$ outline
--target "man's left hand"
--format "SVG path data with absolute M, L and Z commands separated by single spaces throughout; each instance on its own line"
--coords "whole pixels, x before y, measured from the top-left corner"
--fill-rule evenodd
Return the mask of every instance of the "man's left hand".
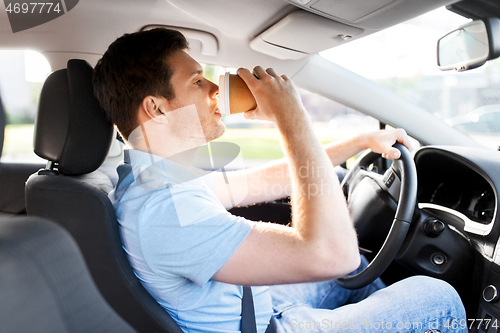
M 385 158 L 391 160 L 399 158 L 401 154 L 399 150 L 391 146 L 393 146 L 397 141 L 405 146 L 411 151 L 412 147 L 410 139 L 405 130 L 398 128 L 400 129 L 389 130 L 385 130 L 370 132 L 363 134 L 365 142 L 366 147 L 372 150 L 373 152 L 381 154 Z

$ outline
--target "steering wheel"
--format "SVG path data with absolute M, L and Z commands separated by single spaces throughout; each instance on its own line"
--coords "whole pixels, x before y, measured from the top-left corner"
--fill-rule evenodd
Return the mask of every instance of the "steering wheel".
M 394 147 L 401 151 L 401 156 L 398 160 L 394 160 L 391 166 L 384 175 L 383 179 L 376 173 L 367 171 L 369 166 L 381 155 L 369 151 L 359 158 L 345 177 L 342 183 L 342 188 L 350 205 L 350 209 L 362 210 L 370 208 L 367 205 L 371 200 L 358 200 L 359 204 L 355 208 L 349 197 L 353 192 L 363 181 L 366 178 L 369 187 L 378 186 L 384 191 L 389 193 L 393 196 L 397 196 L 397 187 L 400 178 L 399 201 L 391 228 L 383 244 L 378 253 L 368 266 L 361 272 L 355 275 L 349 275 L 342 277 L 337 280 L 338 284 L 348 289 L 356 289 L 361 288 L 369 284 L 379 277 L 386 269 L 395 257 L 402 245 L 410 226 L 416 204 L 417 184 L 417 177 L 415 165 L 410 153 L 406 147 L 399 143 L 395 143 Z

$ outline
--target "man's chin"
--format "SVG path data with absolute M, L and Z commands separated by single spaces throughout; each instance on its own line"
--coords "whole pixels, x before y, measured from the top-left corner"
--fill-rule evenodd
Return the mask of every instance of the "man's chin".
M 220 134 L 217 138 L 221 137 L 225 132 L 226 130 L 225 124 L 221 122 L 222 126 Z
M 219 138 L 225 133 L 226 129 L 225 124 L 222 122 L 220 122 L 212 132 L 209 136 L 205 136 L 207 143 L 217 139 Z

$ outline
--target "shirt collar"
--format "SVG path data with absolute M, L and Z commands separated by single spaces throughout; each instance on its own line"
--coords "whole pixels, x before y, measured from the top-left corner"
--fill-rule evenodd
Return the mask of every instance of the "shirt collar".
M 157 183 L 159 187 L 169 187 L 169 185 L 178 185 L 182 183 L 188 182 L 192 183 L 196 180 L 205 175 L 207 172 L 195 167 L 186 167 L 172 160 L 160 157 L 156 155 L 137 150 L 126 148 L 124 151 L 124 163 L 130 164 L 132 168 L 136 182 L 139 184 L 145 184 L 143 183 L 153 184 Z

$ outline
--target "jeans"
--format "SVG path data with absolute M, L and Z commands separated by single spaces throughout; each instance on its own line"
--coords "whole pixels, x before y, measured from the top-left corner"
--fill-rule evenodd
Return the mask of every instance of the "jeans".
M 410 332 L 420 333 L 449 332 L 467 332 L 467 322 L 464 308 L 459 296 L 452 286 L 444 281 L 424 276 L 415 276 L 403 280 L 386 287 L 380 279 L 365 287 L 357 290 L 348 290 L 336 284 L 334 280 L 330 281 L 271 286 L 270 290 L 277 327 L 277 333 L 288 332 Z M 361 265 L 353 274 L 362 270 L 367 264 L 367 260 L 363 256 Z

